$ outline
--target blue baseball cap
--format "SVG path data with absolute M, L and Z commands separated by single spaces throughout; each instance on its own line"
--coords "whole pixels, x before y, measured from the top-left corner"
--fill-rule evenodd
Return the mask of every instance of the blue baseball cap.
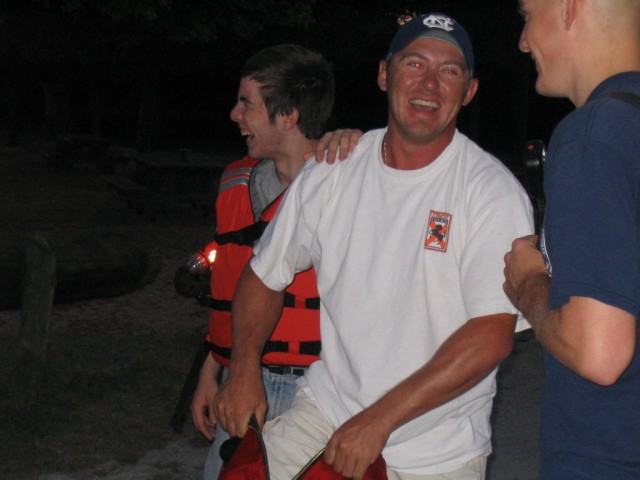
M 385 58 L 389 60 L 392 55 L 403 49 L 416 39 L 421 38 L 435 38 L 449 43 L 456 47 L 462 54 L 471 73 L 473 76 L 474 64 L 474 58 L 472 46 L 470 38 L 463 26 L 458 23 L 455 19 L 445 14 L 433 12 L 416 17 L 402 25 L 395 35 Z

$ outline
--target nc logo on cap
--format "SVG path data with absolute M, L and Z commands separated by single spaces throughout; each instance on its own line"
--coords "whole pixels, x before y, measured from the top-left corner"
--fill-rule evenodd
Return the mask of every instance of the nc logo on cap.
M 424 25 L 430 28 L 436 28 L 444 30 L 448 32 L 454 29 L 453 25 L 453 21 L 448 17 L 437 15 L 430 15 L 422 21 Z

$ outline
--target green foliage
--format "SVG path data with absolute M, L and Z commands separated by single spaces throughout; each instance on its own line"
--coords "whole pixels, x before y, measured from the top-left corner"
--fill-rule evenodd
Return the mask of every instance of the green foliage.
M 312 8 L 314 0 L 171 0 L 8 0 L 0 5 L 0 21 L 3 27 L 3 47 L 10 48 L 27 63 L 43 69 L 56 68 L 63 64 L 72 65 L 165 62 L 171 63 L 184 53 L 183 47 L 197 48 L 228 38 L 252 38 L 256 33 L 273 27 L 303 28 L 314 22 Z
M 521 71 L 528 60 L 518 51 L 517 42 L 521 23 L 518 18 L 516 2 L 506 6 L 499 2 L 479 3 L 473 0 L 275 0 L 1 0 L 0 5 L 0 62 L 5 58 L 18 59 L 41 85 L 46 79 L 53 86 L 48 90 L 62 98 L 88 94 L 89 89 L 99 102 L 101 96 L 111 111 L 127 109 L 129 132 L 132 119 L 141 118 L 135 111 L 143 85 L 157 92 L 160 110 L 148 113 L 148 118 L 159 119 L 164 108 L 173 119 L 170 129 L 175 132 L 188 124 L 192 116 L 220 136 L 229 123 L 228 110 L 237 90 L 237 72 L 246 58 L 260 48 L 279 43 L 298 43 L 321 52 L 333 63 L 337 85 L 335 114 L 341 124 L 366 128 L 383 125 L 386 120 L 385 100 L 376 83 L 378 64 L 398 26 L 398 17 L 436 11 L 451 14 L 464 24 L 473 39 L 480 90 L 469 111 L 483 105 L 482 115 L 486 117 L 487 107 L 497 105 L 494 99 L 504 94 L 505 85 L 520 85 L 526 80 Z M 503 115 L 496 113 L 484 128 L 494 130 Z M 165 88 L 173 90 L 173 97 L 167 97 Z M 188 105 L 190 98 L 197 99 L 195 106 Z M 508 138 L 508 131 L 496 136 Z M 515 123 L 505 121 L 505 129 Z
M 226 33 L 247 37 L 251 36 L 256 32 L 271 26 L 281 26 L 296 27 L 305 26 L 313 21 L 311 9 L 314 0 L 236 0 L 232 2 L 224 0 L 47 0 L 39 0 L 42 8 L 54 13 L 60 13 L 78 23 L 97 19 L 109 23 L 110 27 L 125 31 L 130 34 L 137 32 L 142 36 L 151 33 L 164 36 L 169 43 L 185 44 L 192 43 L 206 43 L 214 41 Z

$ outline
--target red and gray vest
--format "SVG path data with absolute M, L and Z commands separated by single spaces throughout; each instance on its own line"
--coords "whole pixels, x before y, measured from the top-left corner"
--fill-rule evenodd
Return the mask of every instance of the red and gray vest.
M 231 302 L 242 270 L 252 255 L 252 247 L 276 212 L 283 195 L 275 199 L 263 212 L 259 222 L 255 222 L 250 199 L 249 182 L 258 160 L 247 156 L 227 166 L 223 173 L 216 203 L 217 232 L 216 236 L 217 252 L 211 275 L 211 311 L 207 341 L 216 360 L 223 365 L 228 366 L 231 352 Z M 292 284 L 286 289 L 282 314 L 274 331 L 265 347 L 262 360 L 263 365 L 307 366 L 317 360 L 320 351 L 319 300 L 314 269 L 310 269 L 296 275 Z

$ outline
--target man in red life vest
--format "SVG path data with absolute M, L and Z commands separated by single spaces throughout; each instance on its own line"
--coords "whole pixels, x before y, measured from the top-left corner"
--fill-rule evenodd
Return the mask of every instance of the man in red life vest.
M 265 223 L 271 219 L 281 199 L 282 194 L 304 163 L 304 154 L 315 150 L 333 106 L 334 83 L 331 65 L 319 54 L 297 45 L 278 45 L 261 50 L 249 59 L 243 67 L 236 105 L 231 112 L 231 117 L 247 140 L 248 155 L 228 166 L 222 176 L 216 205 L 217 223 L 217 253 L 211 281 L 211 311 L 209 332 L 206 341 L 212 351 L 203 363 L 191 407 L 193 418 L 198 429 L 213 443 L 205 465 L 204 479 L 216 479 L 222 463 L 219 453 L 220 446 L 228 437 L 213 414 L 213 399 L 219 387 L 217 380 L 220 369 L 228 365 L 231 349 L 230 311 L 231 302 L 240 273 L 252 254 L 252 245 L 259 237 Z M 268 399 L 268 418 L 276 417 L 291 404 L 297 379 L 320 353 L 320 336 L 318 318 L 319 302 L 313 269 L 299 274 L 287 290 L 287 297 L 278 325 L 272 335 L 262 358 L 264 386 Z

